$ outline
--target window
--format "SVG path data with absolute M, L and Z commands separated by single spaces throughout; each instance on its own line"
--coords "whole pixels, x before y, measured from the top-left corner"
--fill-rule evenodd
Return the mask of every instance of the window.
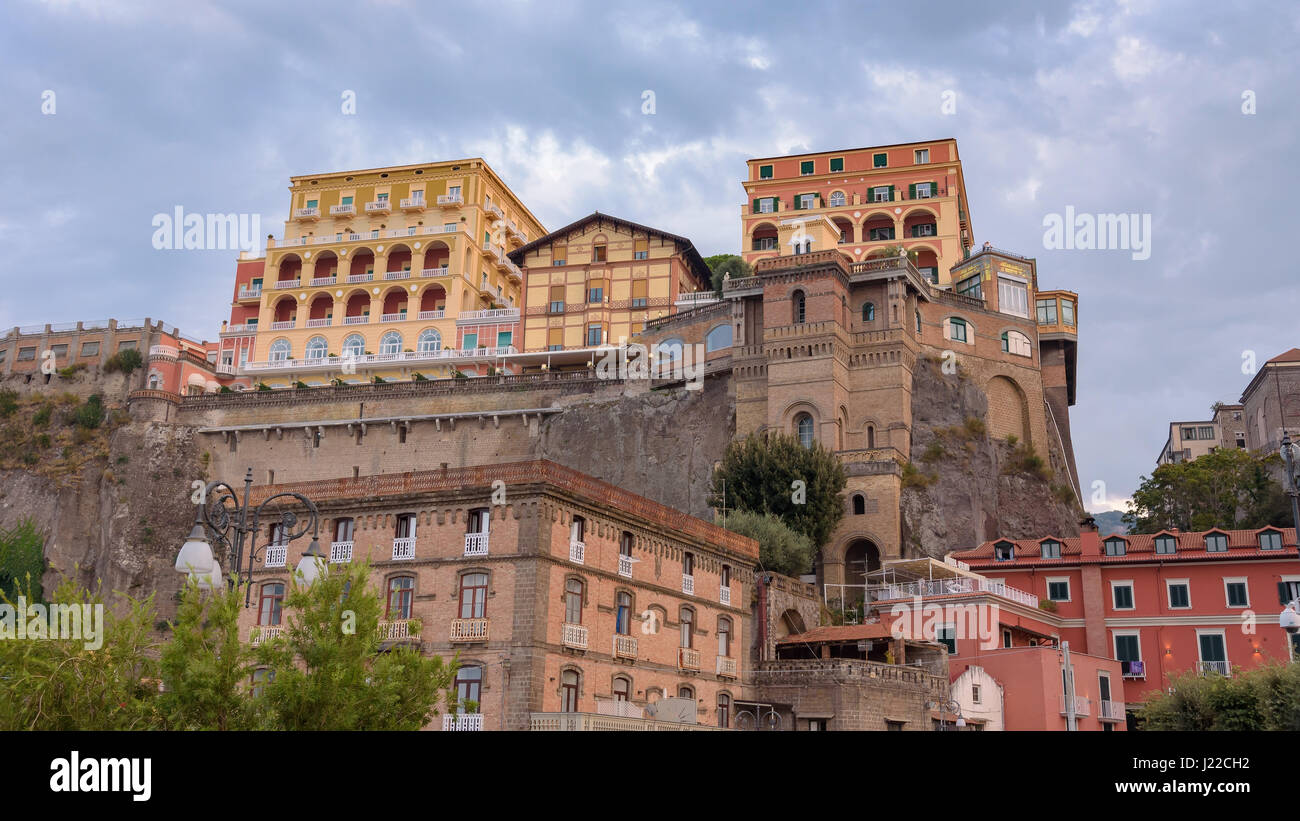
M 952 624 L 945 624 L 936 629 L 936 641 L 947 646 L 948 655 L 952 656 L 957 654 L 957 647 L 956 626 Z
M 322 359 L 326 357 L 328 352 L 328 344 L 325 338 L 320 336 L 310 338 L 307 343 L 304 354 L 306 359 Z
M 1217 438 L 1214 433 L 1214 429 L 1211 427 L 1198 427 L 1199 438 L 1202 440 L 1212 440 Z
M 797 416 L 795 420 L 795 432 L 801 444 L 806 448 L 811 448 L 814 441 L 814 423 L 812 417 L 806 413 L 802 413 Z
M 792 318 L 794 324 L 801 324 L 805 322 L 806 314 L 806 300 L 803 291 L 795 291 L 792 297 Z
M 800 166 L 800 175 L 814 175 L 814 161 L 808 160 L 810 161 L 801 161 Z
M 1105 555 L 1110 556 L 1125 556 L 1127 543 L 1124 539 L 1116 537 L 1112 537 L 1105 540 L 1104 545 Z
M 1054 540 L 1047 540 L 1040 543 L 1041 553 L 1041 558 L 1046 559 L 1057 559 L 1061 558 L 1061 542 Z
M 1048 579 L 1047 581 L 1047 591 L 1049 600 L 1060 602 L 1070 602 L 1069 579 Z
M 731 653 L 731 638 L 732 624 L 730 619 L 726 617 L 719 617 L 717 624 L 718 656 L 725 658 L 730 657 Z
M 582 609 L 584 590 L 584 585 L 581 580 L 571 578 L 566 582 L 565 605 L 565 619 L 566 623 L 578 625 L 582 623 Z
M 870 189 L 870 200 L 874 202 L 885 202 L 892 201 L 892 186 L 879 186 Z
M 1227 535 L 1220 533 L 1212 533 L 1205 537 L 1206 548 L 1207 552 L 1226 552 L 1228 549 L 1228 544 Z
M 1170 609 L 1186 609 L 1190 608 L 1190 597 L 1189 584 L 1188 580 L 1168 580 L 1167 585 L 1169 604 Z
M 818 207 L 818 195 L 814 193 L 812 194 L 805 194 L 799 195 L 799 209 L 813 209 Z
M 732 329 L 729 324 L 724 324 L 716 327 L 709 332 L 706 337 L 706 353 L 712 352 L 718 350 L 731 347 L 733 338 Z
M 1225 579 L 1225 593 L 1227 606 L 1234 608 L 1244 608 L 1249 607 L 1249 601 L 1247 581 L 1243 578 L 1233 578 L 1229 579 Z
M 571 670 L 567 670 L 562 673 L 561 682 L 561 708 L 563 712 L 571 713 L 578 711 L 578 699 L 579 677 L 578 672 Z
M 719 693 L 717 697 L 717 715 L 718 727 L 722 728 L 726 728 L 730 726 L 729 722 L 731 709 L 731 697 L 725 693 Z
M 490 512 L 488 508 L 476 508 L 470 510 L 467 515 L 467 533 L 488 533 L 490 529 Z
M 483 667 L 476 665 L 467 665 L 459 668 L 454 681 L 457 702 L 456 711 L 461 713 L 472 706 L 466 703 L 473 702 L 473 711 L 477 712 L 477 706 L 481 704 L 481 689 L 483 677 Z
M 994 545 L 994 557 L 996 561 L 1010 561 L 1014 559 L 1014 545 L 1009 542 L 999 542 Z
M 409 576 L 403 576 L 389 579 L 385 619 L 398 620 L 411 618 L 411 611 L 414 583 L 414 578 Z
M 915 324 L 916 332 L 919 336 L 922 332 L 922 319 L 919 310 L 915 312 Z
M 973 703 L 977 704 L 981 703 L 981 686 L 977 684 L 972 684 L 971 690 Z
M 1194 440 L 1198 439 L 1195 427 L 1186 427 L 1180 429 L 1180 437 L 1184 440 Z
M 345 206 L 353 204 L 353 196 L 342 196 L 341 199 L 340 204 Z
M 1062 320 L 1065 325 L 1071 326 L 1075 326 L 1074 303 L 1068 300 L 1062 300 L 1060 304 Z
M 685 648 L 693 648 L 694 622 L 695 615 L 693 610 L 688 607 L 683 607 L 680 611 L 680 647 Z
M 430 354 L 438 352 L 441 347 L 441 337 L 440 332 L 436 329 L 430 328 L 422 331 L 417 338 L 417 352 L 423 354 Z
M 929 198 L 934 195 L 933 184 L 928 183 L 916 183 L 912 185 L 912 198 Z
M 1282 537 L 1280 532 L 1276 531 L 1264 531 L 1259 534 L 1259 545 L 1261 549 L 1270 550 L 1278 550 L 1282 549 Z
M 117 347 L 118 352 L 126 350 L 133 350 L 137 348 L 138 340 L 127 340 L 119 343 Z
M 486 573 L 465 573 L 460 576 L 460 585 L 458 593 L 459 611 L 458 619 L 485 619 L 485 607 L 488 588 L 488 577 Z
M 258 625 L 269 626 L 276 626 L 281 624 L 283 602 L 285 595 L 285 585 L 281 583 L 269 583 L 261 585 L 261 593 L 259 607 Z
M 271 361 L 284 361 L 288 359 L 290 354 L 291 349 L 289 341 L 285 339 L 277 339 L 271 345 L 268 352 L 268 359 Z
M 694 700 L 695 696 L 694 689 L 687 685 L 679 685 L 676 697 Z
M 1168 535 L 1158 536 L 1155 540 L 1155 553 L 1160 554 L 1172 554 L 1176 553 L 1176 538 Z
M 1202 672 L 1216 672 L 1227 676 L 1230 672 L 1226 654 L 1225 634 L 1219 631 L 1213 632 L 1198 632 L 1198 646 Z
M 759 169 L 759 179 L 773 179 L 773 165 L 762 165 Z
M 1004 277 L 998 276 L 999 310 L 1003 313 L 1024 317 L 1028 317 L 1027 296 L 1027 283 Z
M 1008 331 L 1001 334 L 1002 351 L 1015 355 L 1027 357 L 1032 357 L 1032 347 L 1030 341 L 1027 336 L 1017 331 Z
M 911 236 L 915 238 L 924 237 L 930 237 L 935 236 L 937 226 L 933 223 L 920 223 L 912 226 L 911 232 Z
M 472 332 L 468 333 L 465 333 L 462 338 L 462 350 L 472 350 L 478 348 L 478 336 L 477 332 Z
M 927 164 L 930 160 L 930 154 L 929 149 L 918 149 L 914 151 L 914 158 L 915 164 Z
M 1002 648 L 1009 648 L 1013 646 L 1013 638 L 1011 630 L 1005 629 L 1002 632 Z
M 1118 634 L 1114 635 L 1115 651 L 1115 658 L 1123 663 L 1141 662 L 1140 647 L 1140 640 L 1137 634 Z M 1130 669 L 1128 664 L 1123 664 L 1124 673 L 1128 673 Z
M 865 302 L 862 307 L 862 321 L 867 322 L 872 322 L 875 318 L 875 310 L 874 303 L 870 302 Z
M 948 327 L 948 333 L 947 338 L 954 341 L 967 342 L 967 324 L 963 319 L 957 318 L 951 318 L 947 321 Z
M 1038 325 L 1053 325 L 1057 324 L 1057 303 L 1055 299 L 1036 300 L 1037 318 Z
M 722 565 L 720 575 L 720 588 L 725 589 L 730 589 L 731 585 L 731 568 L 727 565 Z
M 890 240 L 894 239 L 894 226 L 880 227 L 869 229 L 868 235 L 870 241 Z
M 964 279 L 956 283 L 954 287 L 955 292 L 959 294 L 974 297 L 972 298 L 982 299 L 982 286 L 980 276 L 978 274 Z
M 846 198 L 844 192 L 840 191 L 836 191 L 831 194 L 829 202 L 832 207 L 844 206 L 846 203 Z
M 364 338 L 358 334 L 352 334 L 345 338 L 342 345 L 342 354 L 345 356 L 361 356 L 364 351 Z
M 1111 582 L 1112 591 L 1113 607 L 1117 610 L 1129 610 L 1135 608 L 1132 582 Z
M 615 627 L 617 635 L 630 635 L 630 620 L 632 604 L 632 598 L 630 594 L 626 592 L 620 591 L 616 596 L 616 623 Z
M 630 700 L 631 688 L 630 679 L 620 676 L 613 679 L 612 691 L 616 701 L 626 702 Z
M 563 313 L 565 309 L 565 289 L 563 285 L 550 286 L 550 292 L 549 313 Z
M 607 259 L 607 246 L 603 244 L 594 245 L 592 249 L 592 262 L 595 263 L 605 262 Z
M 36 353 L 36 347 L 25 347 L 19 349 L 16 359 L 19 361 L 30 361 L 35 359 Z
M 873 155 L 873 168 L 880 168 L 887 167 L 887 153 L 877 153 Z
M 761 198 L 757 200 L 758 206 L 757 211 L 760 213 L 772 213 L 776 211 L 776 198 L 772 197 L 765 198 Z
M 395 331 L 390 331 L 381 338 L 379 353 L 388 355 L 400 353 L 402 348 L 402 339 L 401 334 Z
M 496 347 L 499 348 L 507 348 L 511 346 L 513 338 L 513 331 L 499 331 L 497 336 Z
M 604 280 L 594 280 L 589 283 L 588 292 L 588 297 L 587 302 L 592 303 L 599 303 L 603 302 Z
M 275 677 L 275 670 L 270 668 L 259 668 L 253 672 L 252 677 L 253 686 L 252 689 L 252 697 L 256 698 L 262 696 L 265 689 L 265 685 L 274 681 Z
M 853 515 L 865 515 L 865 497 L 860 494 L 855 494 L 852 501 L 853 511 Z

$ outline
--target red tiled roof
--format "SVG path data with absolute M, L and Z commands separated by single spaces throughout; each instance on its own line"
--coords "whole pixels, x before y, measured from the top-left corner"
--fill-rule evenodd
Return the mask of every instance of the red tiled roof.
M 892 637 L 891 626 L 880 623 L 869 623 L 860 625 L 822 626 L 811 629 L 802 634 L 792 635 L 778 641 L 777 644 L 804 643 L 818 643 L 859 641 Z
M 1254 530 L 1212 530 L 1193 532 L 1162 531 L 1157 533 L 1133 535 L 1115 534 L 1097 539 L 1101 545 L 1099 561 L 1105 563 L 1143 562 L 1152 560 L 1167 561 L 1196 561 L 1253 558 L 1273 558 L 1297 555 L 1296 529 L 1267 527 Z M 1038 566 L 1076 565 L 1082 557 L 1081 537 L 1063 538 L 1043 537 L 1036 539 L 1001 539 L 985 542 L 974 549 L 954 552 L 950 557 L 983 568 L 1032 565 Z M 1282 550 L 1264 550 L 1259 547 L 1259 534 L 1266 531 L 1276 531 L 1282 534 L 1283 546 Z M 1228 537 L 1228 551 L 1206 552 L 1205 536 L 1211 533 L 1222 533 Z M 1040 543 L 1048 539 L 1054 539 L 1062 544 L 1060 559 L 1042 559 Z M 1154 540 L 1161 535 L 1173 536 L 1177 541 L 1175 554 L 1156 554 Z M 1105 540 L 1122 537 L 1128 544 L 1124 556 L 1107 556 L 1104 551 Z M 1015 545 L 1014 559 L 1003 561 L 994 560 L 994 546 L 1007 541 Z
M 1300 348 L 1293 348 L 1269 360 L 1268 363 L 1300 362 Z

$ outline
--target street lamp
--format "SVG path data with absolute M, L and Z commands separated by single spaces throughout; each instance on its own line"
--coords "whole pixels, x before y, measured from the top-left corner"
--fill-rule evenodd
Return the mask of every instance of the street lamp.
M 299 527 L 299 515 L 289 510 L 269 513 L 268 519 L 278 516 L 282 530 L 274 546 L 286 545 L 311 530 L 312 540 L 295 570 L 309 587 L 319 576 L 326 557 L 318 541 L 319 513 L 315 504 L 305 496 L 291 492 L 276 493 L 250 509 L 252 471 L 250 467 L 245 476 L 242 503 L 235 489 L 223 481 L 209 482 L 196 506 L 194 525 L 175 562 L 175 569 L 193 578 L 201 589 L 220 589 L 223 579 L 221 567 L 213 552 L 212 541 L 223 546 L 230 568 L 228 582 L 232 588 L 242 580 L 248 582 L 245 606 L 251 606 L 251 587 L 253 566 L 256 560 L 271 544 L 258 547 L 257 536 L 264 509 L 279 500 L 293 499 L 305 507 L 308 515 Z M 244 562 L 244 536 L 250 537 L 246 568 Z
M 1286 492 L 1290 496 L 1293 516 L 1293 527 L 1300 528 L 1300 457 L 1300 445 L 1293 443 L 1288 435 L 1284 432 L 1280 452 L 1283 459 L 1286 478 Z
M 925 709 L 929 710 L 940 709 L 940 731 L 945 731 L 945 713 L 951 713 L 957 716 L 956 720 L 954 724 L 957 729 L 965 728 L 966 724 L 965 720 L 962 714 L 960 703 L 954 699 L 936 702 L 932 701 L 926 702 Z

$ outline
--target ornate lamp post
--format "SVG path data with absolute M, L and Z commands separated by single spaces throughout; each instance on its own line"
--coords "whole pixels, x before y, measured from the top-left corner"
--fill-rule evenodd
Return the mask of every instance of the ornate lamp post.
M 295 570 L 309 586 L 319 575 L 325 556 L 318 542 L 319 514 L 317 507 L 310 499 L 298 493 L 284 492 L 270 496 L 250 510 L 252 471 L 250 467 L 245 475 L 242 503 L 236 489 L 221 481 L 208 482 L 196 507 L 194 526 L 176 558 L 175 570 L 195 578 L 202 589 L 217 589 L 222 583 L 222 568 L 214 555 L 210 539 L 224 548 L 230 573 L 228 583 L 232 588 L 241 580 L 248 582 L 245 606 L 251 606 L 251 583 L 254 563 L 268 548 L 285 546 L 310 530 L 314 538 Z M 288 510 L 266 514 L 268 519 L 278 518 L 282 529 L 274 544 L 257 545 L 257 535 L 266 508 L 277 500 L 293 499 L 306 508 L 308 517 L 300 523 L 298 514 Z M 245 536 L 249 541 L 245 567 Z
M 1300 458 L 1300 446 L 1292 442 L 1285 429 L 1280 449 L 1283 460 L 1286 479 L 1285 490 L 1290 498 L 1293 517 L 1293 525 L 1300 536 Z M 1287 632 L 1288 647 L 1291 660 L 1295 659 L 1295 636 L 1300 630 L 1300 602 L 1293 600 L 1286 607 L 1280 615 L 1279 625 Z
M 924 708 L 928 710 L 939 709 L 940 713 L 940 723 L 939 730 L 942 731 L 946 730 L 944 715 L 948 713 L 956 715 L 957 717 L 954 723 L 956 728 L 961 729 L 967 725 L 961 711 L 961 706 L 957 700 L 953 699 L 949 699 L 945 701 L 927 701 Z

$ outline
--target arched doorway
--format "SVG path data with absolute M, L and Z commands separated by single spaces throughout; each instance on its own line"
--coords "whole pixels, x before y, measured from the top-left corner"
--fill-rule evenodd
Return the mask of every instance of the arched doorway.
M 845 607 L 846 613 L 851 608 L 857 610 L 859 617 L 866 597 L 866 586 L 869 582 L 869 574 L 881 568 L 879 548 L 870 539 L 860 538 L 851 542 L 845 551 L 844 558 Z

